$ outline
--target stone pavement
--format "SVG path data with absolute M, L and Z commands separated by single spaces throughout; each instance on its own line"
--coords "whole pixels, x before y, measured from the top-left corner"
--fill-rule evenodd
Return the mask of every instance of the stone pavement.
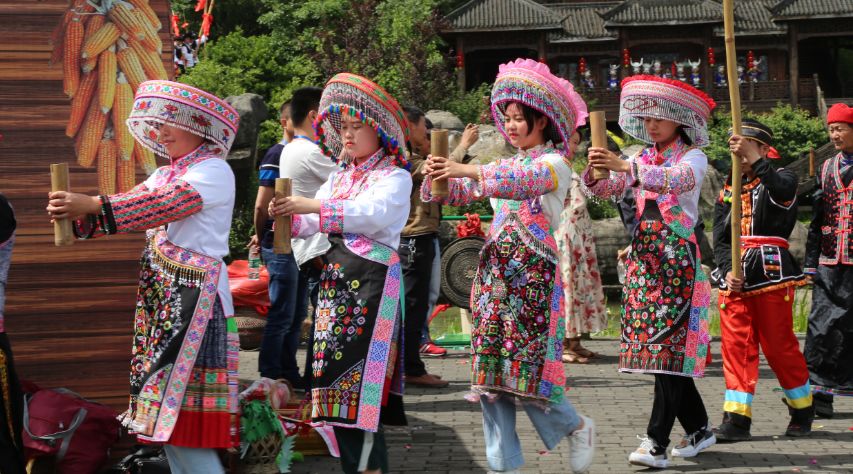
M 781 402 L 776 380 L 763 357 L 753 410 L 753 441 L 734 444 L 718 444 L 693 459 L 670 459 L 670 468 L 666 470 L 641 469 L 627 464 L 627 455 L 639 445 L 636 435 L 644 433 L 652 403 L 653 377 L 646 375 L 620 374 L 616 372 L 616 340 L 595 340 L 584 342 L 585 347 L 602 354 L 603 358 L 587 365 L 568 365 L 569 399 L 582 413 L 592 417 L 597 425 L 597 452 L 590 473 L 622 473 L 645 472 L 674 473 L 694 472 L 733 473 L 772 472 L 853 473 L 853 399 L 836 399 L 836 417 L 829 420 L 817 419 L 811 438 L 796 440 L 782 436 L 788 420 L 787 410 Z M 479 405 L 462 399 L 469 386 L 468 350 L 456 350 L 444 358 L 427 360 L 428 369 L 452 383 L 449 388 L 441 389 L 407 388 L 405 400 L 410 427 L 387 432 L 392 472 L 416 472 L 469 474 L 488 471 L 482 441 L 483 437 Z M 527 464 L 521 470 L 525 473 L 569 473 L 567 442 L 550 452 L 546 452 L 527 416 L 520 410 L 516 421 Z M 719 342 L 713 344 L 714 361 L 698 384 L 713 424 L 721 420 L 724 387 Z M 320 457 L 311 457 L 293 466 L 293 473 L 332 473 L 341 472 L 336 459 Z M 241 356 L 241 376 L 247 378 L 257 377 L 257 353 L 245 352 Z M 681 427 L 676 423 L 672 436 L 674 445 L 681 436 Z

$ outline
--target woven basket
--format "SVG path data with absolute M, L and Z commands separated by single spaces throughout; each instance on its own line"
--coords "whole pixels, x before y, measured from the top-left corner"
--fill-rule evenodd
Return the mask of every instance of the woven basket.
M 264 327 L 266 326 L 266 318 L 257 314 L 252 308 L 235 308 L 235 309 L 235 317 L 239 335 L 240 347 L 243 350 L 254 350 L 260 347 L 263 336 Z
M 306 432 L 300 431 L 295 441 L 294 451 L 298 451 L 305 456 L 326 456 L 331 455 L 324 440 L 315 430 L 311 429 Z M 304 406 L 298 402 L 294 402 L 281 409 L 275 410 L 278 415 L 288 421 L 310 421 L 310 405 Z
M 279 433 L 272 433 L 263 438 L 252 443 L 247 450 L 246 456 L 242 459 L 242 463 L 247 466 L 266 465 L 276 465 L 276 458 L 280 452 L 283 441 Z

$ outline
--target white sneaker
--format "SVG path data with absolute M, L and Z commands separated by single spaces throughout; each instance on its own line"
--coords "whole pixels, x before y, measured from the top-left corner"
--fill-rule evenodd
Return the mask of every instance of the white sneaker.
M 716 440 L 714 433 L 706 428 L 703 428 L 689 435 L 685 435 L 680 443 L 671 450 L 674 457 L 680 457 L 687 458 L 696 456 L 702 451 L 715 444 Z
M 647 436 L 640 437 L 638 434 L 637 438 L 641 440 L 640 446 L 633 452 L 629 456 L 628 460 L 630 464 L 655 468 L 665 468 L 669 465 L 666 453 L 666 449 L 659 446 L 652 439 Z
M 573 473 L 577 474 L 587 472 L 593 460 L 595 449 L 595 423 L 591 418 L 580 415 L 583 425 L 580 429 L 575 430 L 569 437 L 570 445 L 570 465 Z

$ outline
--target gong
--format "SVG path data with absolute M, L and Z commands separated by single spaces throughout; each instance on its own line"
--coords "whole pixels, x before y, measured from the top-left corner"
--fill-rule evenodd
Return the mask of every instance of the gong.
M 478 236 L 472 236 L 457 239 L 448 244 L 442 251 L 441 260 L 441 292 L 450 303 L 461 308 L 470 309 L 470 296 L 480 257 L 480 253 L 486 240 Z

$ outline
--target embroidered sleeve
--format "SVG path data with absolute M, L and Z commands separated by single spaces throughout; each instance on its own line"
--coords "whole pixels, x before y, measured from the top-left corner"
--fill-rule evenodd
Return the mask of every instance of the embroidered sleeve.
M 188 217 L 202 210 L 203 204 L 201 196 L 192 185 L 182 180 L 175 181 L 151 190 L 144 188 L 137 187 L 135 192 L 131 192 L 102 197 L 102 229 L 107 234 L 123 233 L 153 228 Z
M 640 164 L 636 167 L 637 173 L 635 177 L 639 186 L 645 190 L 655 192 L 659 194 L 668 194 L 679 195 L 691 192 L 702 182 L 707 164 L 707 158 L 701 151 L 694 149 L 685 154 L 675 165 L 667 167 L 645 164 Z
M 499 198 L 515 200 L 524 200 L 547 194 L 559 187 L 559 180 L 554 164 L 545 159 L 541 159 L 528 164 L 523 164 L 515 160 L 508 159 L 480 166 L 480 185 L 483 195 L 493 198 Z
M 627 186 L 627 182 L 630 177 L 628 174 L 611 172 L 608 179 L 594 180 L 592 176 L 592 168 L 588 167 L 582 174 L 583 189 L 585 194 L 597 196 L 603 198 L 619 197 L 622 196 Z
M 439 202 L 437 203 L 453 206 L 463 206 L 483 198 L 484 196 L 478 181 L 467 178 L 451 178 L 447 180 L 448 188 L 448 196 L 443 198 L 432 195 L 432 178 L 427 176 L 423 181 L 420 188 L 421 200 L 424 202 Z
M 335 199 L 321 200 L 321 207 L 319 217 L 319 226 L 320 232 L 331 234 L 338 234 L 343 232 L 344 224 L 344 201 Z
M 319 231 L 319 216 L 316 214 L 307 214 L 303 215 L 293 215 L 291 218 L 291 238 L 307 238 L 312 236 Z

